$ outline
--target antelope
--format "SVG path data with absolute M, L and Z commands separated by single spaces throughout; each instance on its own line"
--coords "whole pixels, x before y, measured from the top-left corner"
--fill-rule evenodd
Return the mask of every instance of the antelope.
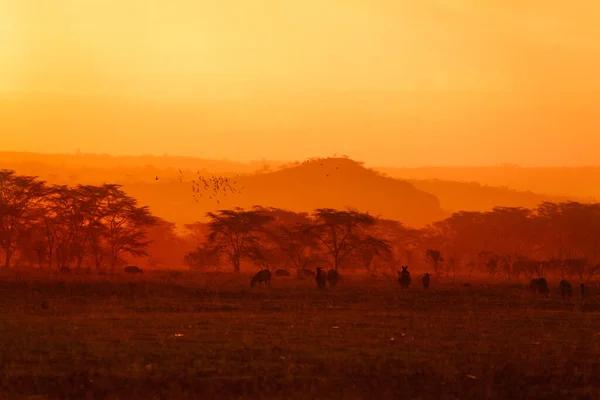
M 251 288 L 253 288 L 257 282 L 260 286 L 261 288 L 264 281 L 266 288 L 268 284 L 268 288 L 270 289 L 270 285 L 271 273 L 270 271 L 265 269 L 260 271 L 255 274 L 251 280 Z
M 408 266 L 402 266 L 402 272 L 398 271 L 397 272 L 399 276 L 398 281 L 401 286 L 402 289 L 408 289 L 408 287 L 411 283 L 410 273 L 408 270 Z
M 426 272 L 422 279 L 422 282 L 424 290 L 428 290 L 430 285 L 430 274 Z
M 325 289 L 326 285 L 327 277 L 327 275 L 323 269 L 319 267 L 316 268 L 316 273 L 315 278 L 317 285 L 317 289 L 320 290 Z
M 562 279 L 559 285 L 559 287 L 560 291 L 563 299 L 564 299 L 568 296 L 570 299 L 572 296 L 572 287 L 570 283 L 566 280 Z
M 332 269 L 333 270 L 329 270 L 327 274 L 327 283 L 328 281 L 330 287 L 335 287 L 339 281 L 340 280 L 340 276 L 338 272 L 337 271 Z
M 143 270 L 136 266 L 128 266 L 124 268 L 124 272 L 127 274 L 142 274 L 143 272 Z

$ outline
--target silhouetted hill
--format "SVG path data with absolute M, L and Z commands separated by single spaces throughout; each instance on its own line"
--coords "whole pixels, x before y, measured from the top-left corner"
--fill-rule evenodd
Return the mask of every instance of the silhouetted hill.
M 485 185 L 475 182 L 465 182 L 447 181 L 436 179 L 421 180 L 417 179 L 406 180 L 420 190 L 433 194 L 438 198 L 443 209 L 450 212 L 463 211 L 487 211 L 492 209 L 497 206 L 510 207 L 520 207 L 533 208 L 543 202 L 552 202 L 575 201 L 584 202 L 592 200 L 570 196 L 552 196 L 525 191 L 519 191 L 505 187 L 494 187 Z
M 56 175 L 53 179 L 63 179 L 72 175 L 84 176 L 87 181 L 95 181 L 100 182 L 108 180 L 145 180 L 144 177 L 153 178 L 158 172 L 173 178 L 179 175 L 178 169 L 192 171 L 206 171 L 220 175 L 247 174 L 263 169 L 267 166 L 278 166 L 283 163 L 263 160 L 245 163 L 226 160 L 216 160 L 166 155 L 117 156 L 105 154 L 90 154 L 86 153 L 72 154 L 50 154 L 23 152 L 0 152 L 0 168 L 17 168 L 23 173 L 38 174 L 42 165 L 45 175 Z
M 49 154 L 2 152 L 0 156 L 0 168 L 14 169 L 21 174 L 36 175 L 50 183 L 77 184 L 121 183 L 126 191 L 151 207 L 156 214 L 168 220 L 182 224 L 202 219 L 207 211 L 236 206 L 247 207 L 258 205 L 288 208 L 299 211 L 309 211 L 317 207 L 337 207 L 353 206 L 389 218 L 399 219 L 407 224 L 417 226 L 436 220 L 444 215 L 440 208 L 447 212 L 463 210 L 470 211 L 485 211 L 497 206 L 532 207 L 544 201 L 588 201 L 592 199 L 569 196 L 552 196 L 471 182 L 463 182 L 434 179 L 410 179 L 405 181 L 383 176 L 375 169 L 367 169 L 360 164 L 345 158 L 334 158 L 303 163 L 284 163 L 268 161 L 249 163 L 200 159 L 189 157 L 165 156 L 118 156 L 87 154 Z M 191 182 L 199 170 L 205 177 L 212 174 L 233 177 L 240 173 L 238 187 L 246 186 L 242 195 L 221 196 L 219 205 L 214 199 L 200 198 L 199 204 L 192 199 Z
M 209 199 L 210 193 L 205 195 L 196 202 L 192 199 L 191 183 L 181 183 L 177 180 L 165 182 L 157 181 L 153 184 L 137 183 L 123 185 L 125 190 L 145 204 L 149 204 L 155 213 L 166 219 L 181 223 L 201 219 L 206 212 L 224 208 L 239 207 L 247 208 L 257 205 L 277 207 L 297 211 L 311 211 L 316 208 L 324 207 L 339 208 L 351 207 L 388 218 L 399 220 L 410 226 L 418 227 L 446 216 L 435 196 L 417 189 L 410 183 L 382 176 L 374 171 L 365 168 L 357 162 L 343 158 L 331 158 L 307 162 L 303 164 L 274 172 L 239 177 L 235 181 L 234 187 L 239 188 L 242 194 L 218 195 L 218 203 L 215 198 Z
M 595 198 L 600 198 L 600 166 L 578 167 L 522 167 L 514 165 L 499 165 L 501 166 L 475 167 L 433 167 L 411 168 L 376 168 L 380 171 L 392 177 L 410 180 L 425 180 L 438 179 L 444 181 L 467 182 L 477 182 L 483 185 L 506 187 L 521 191 L 531 191 L 537 193 L 542 193 L 553 196 L 574 196 L 591 200 Z

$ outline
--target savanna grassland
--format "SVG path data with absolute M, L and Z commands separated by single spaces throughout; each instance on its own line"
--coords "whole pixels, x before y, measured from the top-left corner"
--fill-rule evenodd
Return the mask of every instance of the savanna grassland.
M 250 288 L 248 275 L 229 274 L 148 272 L 142 276 L 55 275 L 29 272 L 27 277 L 4 271 L 0 281 L 0 398 L 179 399 L 203 398 L 376 399 L 600 399 L 600 298 L 595 292 L 583 303 L 576 289 L 572 299 L 562 300 L 553 280 L 550 300 L 530 294 L 524 283 L 473 283 L 469 286 L 433 281 L 431 290 L 425 293 L 413 276 L 413 287 L 403 292 L 395 280 L 345 275 L 337 288 L 316 292 L 314 281 L 300 281 L 294 277 L 273 277 L 271 289 Z

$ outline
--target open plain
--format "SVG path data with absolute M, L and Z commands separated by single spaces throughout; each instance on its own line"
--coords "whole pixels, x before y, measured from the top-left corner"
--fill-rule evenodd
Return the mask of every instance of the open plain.
M 414 278 L 410 290 L 402 291 L 395 280 L 345 275 L 338 287 L 317 293 L 314 281 L 301 281 L 293 277 L 273 277 L 271 290 L 249 286 L 250 275 L 222 273 L 170 274 L 166 272 L 148 272 L 141 276 L 58 275 L 49 273 L 3 271 L 0 280 L 0 398 L 63 399 L 70 398 L 113 399 L 259 398 L 318 399 L 324 398 L 367 399 L 600 399 L 600 298 L 595 291 L 584 302 L 576 289 L 573 299 L 561 300 L 556 281 L 550 280 L 551 298 L 545 299 L 528 292 L 526 282 L 500 283 L 473 282 L 469 285 L 432 280 L 431 290 L 423 291 Z

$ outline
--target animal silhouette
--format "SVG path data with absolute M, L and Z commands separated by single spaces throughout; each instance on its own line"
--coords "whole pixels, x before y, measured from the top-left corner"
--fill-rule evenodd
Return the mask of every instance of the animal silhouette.
M 316 271 L 315 279 L 317 286 L 317 290 L 321 290 L 325 289 L 327 280 L 327 275 L 323 269 L 318 267 L 317 266 Z
M 590 287 L 582 283 L 580 285 L 581 292 L 581 296 L 582 298 L 589 297 L 590 293 Z
M 335 270 L 331 269 L 333 270 L 329 270 L 327 274 L 327 283 L 328 281 L 330 287 L 335 287 L 338 283 L 340 279 L 340 277 L 339 273 Z
M 302 269 L 298 271 L 298 278 L 301 279 L 311 279 L 315 277 L 315 272 L 311 271 L 313 270 L 306 269 Z
M 408 266 L 402 266 L 402 272 L 398 271 L 397 272 L 399 276 L 398 281 L 401 286 L 402 290 L 408 289 L 408 288 L 411 283 L 410 273 L 408 270 Z
M 547 282 L 545 278 L 533 278 L 530 284 L 530 288 L 534 293 L 542 295 L 546 297 L 549 297 L 549 290 Z
M 428 290 L 430 285 L 430 274 L 426 272 L 422 279 L 422 282 L 424 290 Z
M 562 279 L 559 285 L 559 287 L 563 300 L 567 297 L 572 298 L 572 286 L 569 281 Z
M 267 285 L 270 290 L 270 285 L 271 273 L 270 271 L 265 269 L 260 271 L 255 274 L 251 280 L 251 288 L 253 288 L 256 284 L 257 283 L 262 287 L 263 282 L 265 283 L 265 287 L 267 287 Z
M 142 274 L 143 272 L 143 270 L 136 266 L 127 266 L 124 268 L 124 272 L 127 274 Z

